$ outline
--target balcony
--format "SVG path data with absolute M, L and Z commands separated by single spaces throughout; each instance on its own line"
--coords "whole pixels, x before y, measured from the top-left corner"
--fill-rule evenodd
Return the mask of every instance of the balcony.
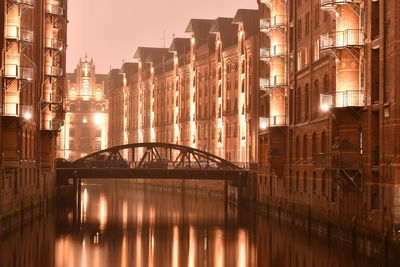
M 286 116 L 282 115 L 275 115 L 277 116 L 265 117 L 260 117 L 259 126 L 259 133 L 261 134 L 265 134 L 268 130 L 269 128 L 274 127 L 282 127 L 287 125 L 287 121 Z
M 323 10 L 327 10 L 336 9 L 339 5 L 350 4 L 357 4 L 357 5 L 363 2 L 363 0 L 321 0 L 321 9 Z
M 365 105 L 364 98 L 364 91 L 358 90 L 349 90 L 345 91 L 337 92 L 336 93 L 335 103 L 336 107 L 361 107 Z
M 2 110 L 1 111 L 2 116 L 15 117 L 22 117 L 28 120 L 32 118 L 33 111 L 32 106 L 24 105 L 20 105 L 19 103 L 13 102 L 5 102 Z
M 62 126 L 60 122 L 55 121 L 51 120 L 45 120 L 43 123 L 42 129 L 40 130 L 45 131 L 60 131 Z
M 21 67 L 19 65 L 13 64 L 6 64 L 4 68 L 4 77 L 7 79 L 16 79 L 21 80 L 32 81 L 33 79 L 33 68 Z
M 270 30 L 277 29 L 282 29 L 286 27 L 287 22 L 287 18 L 286 16 L 278 15 L 277 16 L 273 16 L 269 19 L 260 19 L 260 31 L 263 32 L 269 32 Z
M 332 49 L 341 49 L 349 47 L 360 47 L 364 46 L 365 42 L 364 33 L 362 29 L 348 29 L 348 30 L 329 33 L 321 35 L 320 40 L 320 46 L 321 50 Z
M 276 45 L 269 48 L 261 48 L 260 51 L 260 59 L 263 61 L 268 61 L 275 58 L 283 58 L 287 56 L 287 46 L 280 45 Z
M 50 38 L 46 38 L 45 43 L 45 48 L 52 50 L 57 50 L 62 51 L 63 49 L 63 42 L 59 41 L 55 39 Z
M 6 27 L 5 38 L 8 40 L 15 41 L 19 41 L 28 43 L 32 43 L 33 41 L 33 31 L 22 29 L 15 25 L 7 25 Z
M 269 78 L 260 78 L 260 89 L 263 90 L 267 90 L 267 91 L 274 88 L 279 88 L 286 87 L 287 83 L 286 82 L 286 76 L 282 75 L 276 75 L 278 76 L 273 76 Z
M 48 94 L 44 94 L 43 98 L 43 102 L 57 105 L 62 103 L 63 101 L 63 97 L 60 95 L 59 94 L 47 93 Z
M 46 76 L 55 77 L 59 77 L 63 75 L 63 72 L 61 68 L 59 67 L 58 67 L 51 65 L 46 65 L 45 70 L 45 74 Z
M 34 6 L 34 0 L 10 0 L 6 1 L 8 2 L 10 7 L 13 7 L 15 5 L 19 5 L 24 7 L 31 8 Z
M 46 14 L 48 14 L 54 16 L 63 16 L 64 12 L 63 8 L 58 5 L 52 4 L 47 4 L 46 7 Z

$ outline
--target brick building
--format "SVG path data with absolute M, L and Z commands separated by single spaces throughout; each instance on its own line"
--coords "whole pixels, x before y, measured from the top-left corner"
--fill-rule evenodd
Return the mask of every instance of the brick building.
M 190 38 L 174 38 L 170 48 L 159 48 L 139 47 L 134 54 L 138 63 L 126 63 L 120 71 L 126 76 L 127 95 L 129 99 L 127 124 L 128 134 L 128 143 L 155 142 L 175 143 L 198 148 L 242 164 L 257 163 L 258 95 L 258 28 L 258 10 L 238 10 L 234 18 L 218 18 L 214 20 L 202 19 L 191 19 L 185 31 L 190 34 Z M 123 122 L 122 105 L 113 105 L 118 111 L 110 111 L 113 117 L 120 118 L 116 124 Z M 121 89 L 114 89 L 120 104 L 123 100 L 123 94 Z M 114 145 L 123 144 L 120 131 L 119 140 Z M 109 131 L 117 131 L 123 126 L 113 127 Z M 132 67 L 129 72 L 124 70 L 127 64 Z
M 58 157 L 67 159 L 73 161 L 93 152 L 98 151 L 107 147 L 108 129 L 108 105 L 104 85 L 107 75 L 101 74 L 97 74 L 93 60 L 86 56 L 79 61 L 74 73 L 67 74 L 68 83 L 68 87 L 64 95 L 66 112 L 65 124 L 62 128 L 58 140 L 58 144 L 57 151 Z
M 64 120 L 63 101 L 63 95 L 65 83 L 65 69 L 67 22 L 67 1 L 39 0 L 26 0 L 22 1 L 6 0 L 0 3 L 0 49 L 3 55 L 0 59 L 1 69 L 0 123 L 0 218 L 5 214 L 11 214 L 31 205 L 37 205 L 54 194 L 54 172 L 56 136 Z
M 328 0 L 296 1 L 260 0 L 260 58 L 263 62 L 260 68 L 260 106 L 259 201 L 266 206 L 275 207 L 277 211 L 290 213 L 320 225 L 320 231 L 328 233 L 353 233 L 353 237 L 359 235 L 398 237 L 400 219 L 399 212 L 399 188 L 397 135 L 398 127 L 398 97 L 396 93 L 398 53 L 394 45 L 399 38 L 396 28 L 399 9 L 396 1 L 350 0 L 338 1 Z

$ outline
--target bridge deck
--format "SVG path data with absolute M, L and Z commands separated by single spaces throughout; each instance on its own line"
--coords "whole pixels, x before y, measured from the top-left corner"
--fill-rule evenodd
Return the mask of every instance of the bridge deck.
M 237 182 L 248 177 L 249 171 L 243 170 L 230 170 L 208 169 L 192 169 L 188 168 L 182 169 L 156 169 L 134 168 L 59 168 L 57 171 L 57 178 L 89 179 L 94 178 L 106 178 L 125 179 L 129 178 L 136 179 L 176 179 L 199 180 L 227 180 Z

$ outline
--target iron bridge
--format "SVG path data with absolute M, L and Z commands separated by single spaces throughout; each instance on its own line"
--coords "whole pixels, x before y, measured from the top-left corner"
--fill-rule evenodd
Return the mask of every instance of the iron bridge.
M 161 143 L 139 143 L 113 147 L 93 153 L 75 161 L 65 166 L 57 168 L 57 179 L 70 178 L 74 179 L 107 178 L 170 179 L 211 180 L 228 180 L 238 184 L 243 184 L 248 176 L 250 171 L 210 153 L 193 148 L 175 144 Z

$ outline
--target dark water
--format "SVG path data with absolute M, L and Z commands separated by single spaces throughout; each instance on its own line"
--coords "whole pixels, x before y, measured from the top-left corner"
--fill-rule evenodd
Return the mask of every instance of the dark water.
M 312 267 L 327 266 L 331 267 L 342 266 L 400 266 L 396 263 L 384 265 L 383 260 L 378 258 L 372 259 L 356 255 L 349 247 L 313 237 L 300 230 L 279 224 L 272 219 L 261 217 L 257 218 L 252 213 L 239 215 L 235 209 L 231 208 L 226 212 L 223 202 L 205 198 L 139 189 L 134 185 L 127 182 L 115 182 L 108 184 L 86 184 L 82 186 L 82 196 L 80 222 L 75 220 L 73 209 L 65 210 L 59 208 L 54 212 L 47 214 L 45 218 L 35 221 L 15 232 L 2 237 L 0 241 L 0 266 L 50 266 L 65 267 L 140 266 L 181 267 L 208 266 L 216 267 L 275 266 Z

